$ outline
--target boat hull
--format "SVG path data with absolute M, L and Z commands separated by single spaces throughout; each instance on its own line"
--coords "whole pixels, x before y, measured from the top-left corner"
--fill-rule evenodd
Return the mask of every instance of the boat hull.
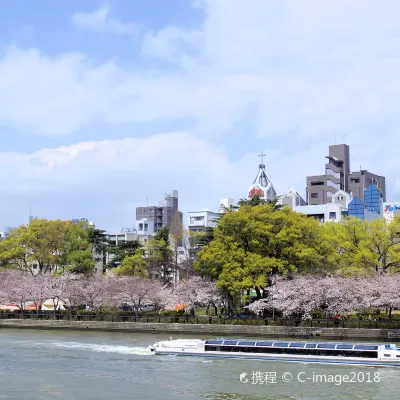
M 195 357 L 229 359 L 237 359 L 259 361 L 267 361 L 300 363 L 321 364 L 340 365 L 373 367 L 380 368 L 400 368 L 400 362 L 392 361 L 382 361 L 374 359 L 362 360 L 364 359 L 350 359 L 344 358 L 340 359 L 330 358 L 284 357 L 280 357 L 264 355 L 242 354 L 235 354 L 211 352 L 210 353 L 206 352 L 170 351 L 159 351 L 155 350 L 155 355 L 161 355 Z

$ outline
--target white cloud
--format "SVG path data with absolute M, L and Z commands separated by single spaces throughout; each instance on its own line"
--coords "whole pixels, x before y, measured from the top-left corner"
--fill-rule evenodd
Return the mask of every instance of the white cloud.
M 124 23 L 116 19 L 111 18 L 109 15 L 112 7 L 107 3 L 104 3 L 97 9 L 91 12 L 78 12 L 73 14 L 71 18 L 73 24 L 83 29 L 100 33 L 119 35 L 131 35 L 135 33 L 137 29 L 135 24 L 131 23 Z
M 74 145 L 43 149 L 32 153 L 0 153 L 0 186 L 4 189 L 0 201 L 0 221 L 7 226 L 14 226 L 26 221 L 31 201 L 33 215 L 46 218 L 89 218 L 94 220 L 100 228 L 115 229 L 134 226 L 135 207 L 146 204 L 147 195 L 151 205 L 164 197 L 164 191 L 170 187 L 179 191 L 181 209 L 185 212 L 205 208 L 218 209 L 220 197 L 228 196 L 237 199 L 246 197 L 247 190 L 257 173 L 257 153 L 246 154 L 235 162 L 229 161 L 224 148 L 218 147 L 184 132 L 156 134 L 147 138 L 82 142 Z M 314 147 L 292 157 L 284 154 L 282 150 L 266 148 L 266 163 L 271 166 L 268 172 L 278 190 L 282 192 L 288 189 L 290 184 L 301 184 L 302 176 L 291 182 L 292 171 L 284 167 L 290 163 L 302 163 L 305 172 L 310 172 L 309 167 L 313 154 L 320 149 Z
M 352 152 L 354 170 L 360 166 L 388 177 L 389 193 L 400 195 L 400 182 L 397 178 L 400 119 L 398 100 L 400 93 L 400 32 L 397 21 L 400 3 L 390 0 L 378 6 L 373 0 L 335 1 L 290 0 L 277 2 L 254 0 L 251 7 L 242 0 L 203 1 L 204 22 L 193 30 L 172 25 L 144 34 L 140 57 L 151 57 L 168 63 L 168 68 L 141 69 L 131 63 L 122 66 L 116 58 L 99 65 L 83 54 L 69 53 L 51 57 L 36 49 L 24 50 L 11 47 L 0 61 L 0 121 L 41 134 L 54 135 L 74 133 L 92 121 L 112 124 L 188 118 L 195 120 L 197 139 L 187 136 L 171 145 L 152 138 L 129 142 L 86 143 L 84 152 L 79 145 L 55 150 L 44 150 L 31 156 L 3 154 L 3 163 L 15 158 L 18 164 L 29 168 L 32 185 L 21 179 L 19 187 L 28 193 L 36 184 L 40 189 L 65 187 L 59 182 L 73 182 L 80 196 L 93 190 L 108 194 L 125 188 L 121 198 L 134 210 L 133 202 L 150 191 L 158 199 L 171 177 L 176 176 L 177 188 L 184 191 L 186 201 L 194 207 L 206 207 L 212 197 L 217 200 L 226 191 L 243 196 L 254 174 L 255 154 L 245 156 L 235 164 L 229 163 L 225 155 L 207 143 L 213 136 L 234 129 L 251 103 L 257 111 L 253 122 L 258 135 L 264 139 L 268 148 L 272 140 L 278 153 L 267 160 L 268 171 L 279 190 L 286 190 L 291 183 L 303 192 L 306 175 L 322 173 L 327 145 L 346 133 Z M 73 18 L 82 27 L 104 33 L 128 34 L 128 26 L 110 18 L 110 8 L 104 5 L 96 12 L 88 14 L 78 13 Z M 105 178 L 90 189 L 82 182 L 95 180 L 103 174 Z M 193 156 L 191 140 L 201 141 L 200 150 Z M 299 144 L 314 143 L 308 150 L 294 148 Z M 121 174 L 121 183 L 115 186 L 112 179 Z M 192 181 L 204 175 L 204 181 Z M 245 141 L 248 131 L 241 132 Z M 111 203 L 120 201 L 114 196 Z M 156 189 L 150 187 L 155 181 Z

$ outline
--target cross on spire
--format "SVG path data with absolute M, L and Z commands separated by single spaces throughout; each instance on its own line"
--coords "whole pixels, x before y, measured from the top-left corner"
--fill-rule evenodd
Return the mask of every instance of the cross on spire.
M 257 156 L 261 157 L 261 165 L 263 165 L 263 157 L 267 155 L 266 154 L 265 155 L 262 151 L 260 155 Z

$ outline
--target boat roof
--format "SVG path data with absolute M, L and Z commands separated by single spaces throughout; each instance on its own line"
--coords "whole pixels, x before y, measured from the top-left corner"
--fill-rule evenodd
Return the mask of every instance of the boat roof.
M 375 350 L 377 350 L 379 346 L 384 346 L 383 344 L 363 343 L 339 342 L 315 341 L 302 341 L 304 342 L 297 341 L 275 340 L 266 340 L 262 339 L 258 340 L 250 339 L 238 339 L 219 338 L 215 339 L 210 339 L 205 341 L 205 344 L 214 345 L 241 346 L 268 347 L 279 347 L 302 348 L 310 348 L 333 349 Z

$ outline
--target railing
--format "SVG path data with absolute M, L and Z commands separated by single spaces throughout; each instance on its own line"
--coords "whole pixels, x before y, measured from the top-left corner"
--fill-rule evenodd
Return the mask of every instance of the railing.
M 192 316 L 185 314 L 181 316 L 149 315 L 140 315 L 100 314 L 52 313 L 11 313 L 0 313 L 0 319 L 20 319 L 43 320 L 89 321 L 126 322 L 159 323 L 210 324 L 242 325 L 265 326 L 302 327 L 327 328 L 354 328 L 377 329 L 400 329 L 400 320 L 391 320 L 387 319 L 375 320 L 362 320 L 350 319 L 346 320 L 326 319 L 301 320 L 280 318 L 272 319 L 234 317 L 233 318 L 223 317 Z

